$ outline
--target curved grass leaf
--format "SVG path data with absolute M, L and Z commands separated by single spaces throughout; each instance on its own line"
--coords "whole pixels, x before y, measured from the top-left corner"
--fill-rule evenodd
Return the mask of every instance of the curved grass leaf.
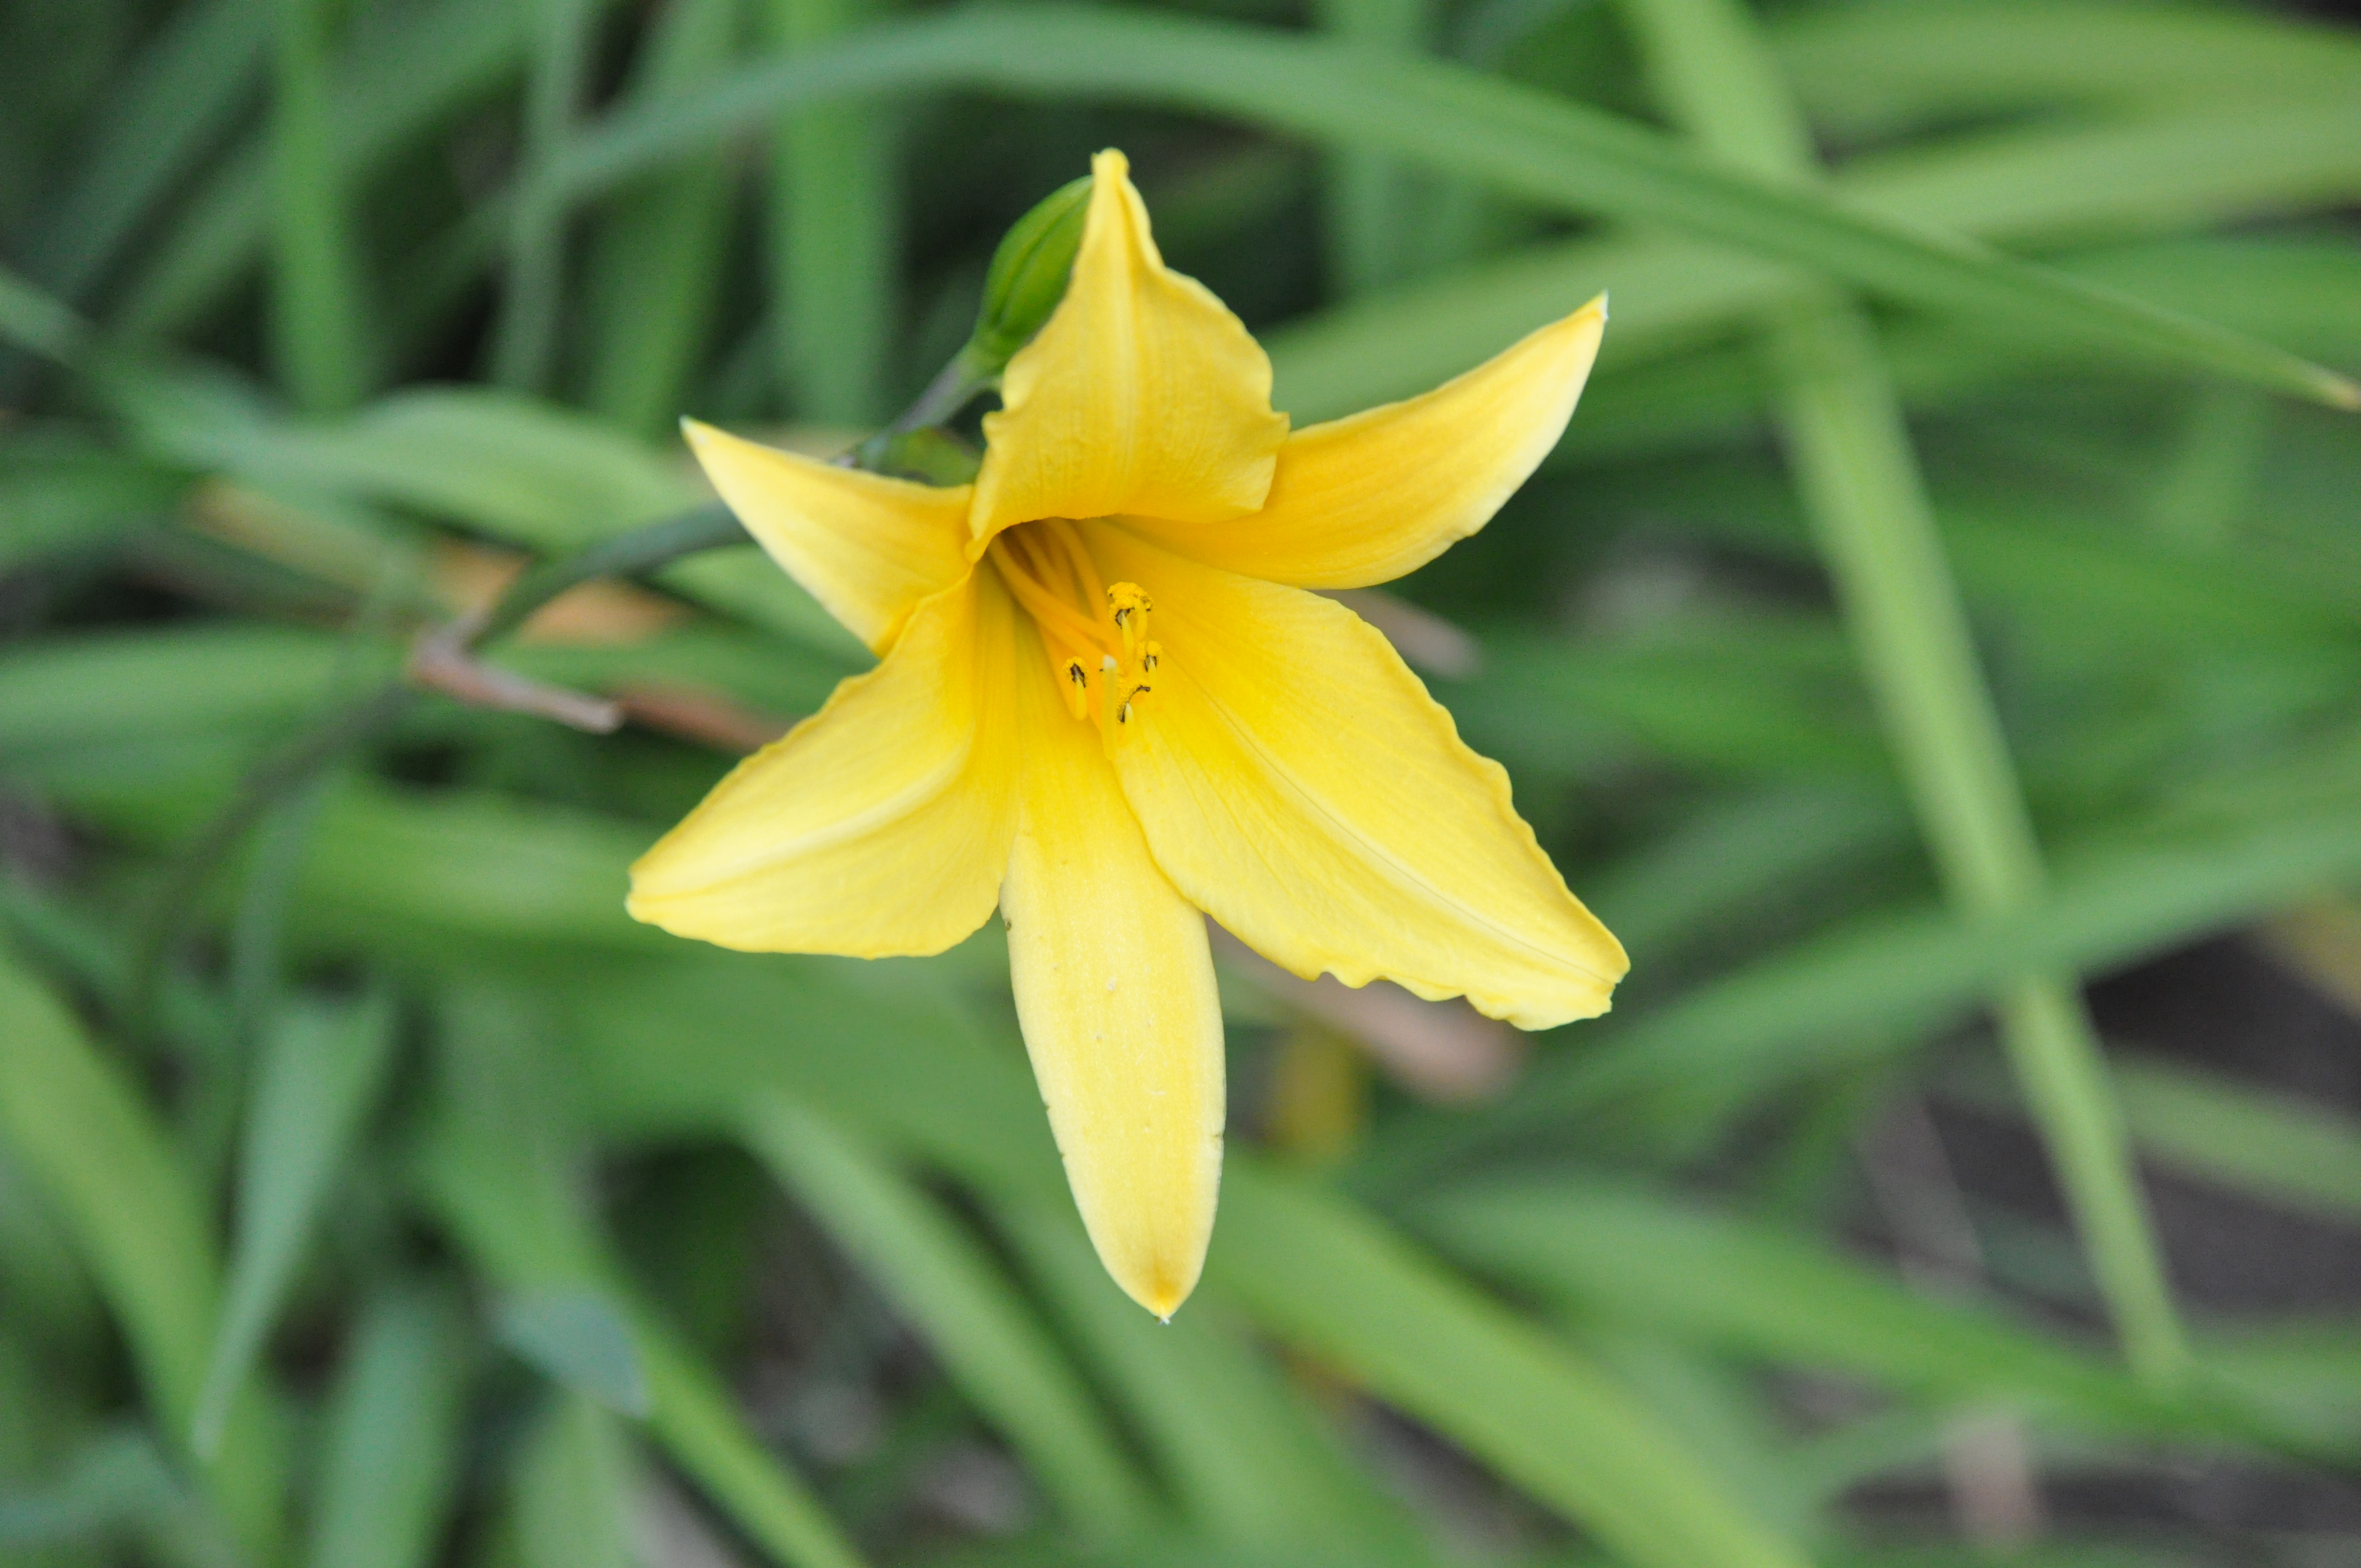
M 524 1292 L 503 1303 L 497 1316 L 500 1340 L 554 1380 L 620 1414 L 645 1418 L 653 1408 L 647 1377 L 630 1324 L 604 1294 L 591 1289 L 562 1287 Z
M 1115 1287 L 1079 1228 L 1070 1202 L 1061 1195 L 1047 1199 L 1010 1197 L 994 1204 L 994 1216 L 1032 1275 L 1158 1458 L 1184 1509 L 1209 1537 L 1246 1547 L 1313 1553 L 1358 1563 L 1422 1564 L 1433 1561 L 1408 1513 L 1346 1458 L 1338 1442 L 1257 1352 L 1240 1339 L 1215 1302 L 1199 1303 L 1163 1324 L 1153 1321 Z
M 1029 1461 L 1029 1467 L 1079 1530 L 1108 1540 L 1145 1531 L 1154 1519 L 1155 1502 L 1074 1371 L 1001 1270 L 939 1206 L 894 1168 L 829 1120 L 790 1100 L 773 1096 L 748 1107 L 741 1123 L 747 1146 L 815 1216 L 927 1339 L 948 1373 Z
M 284 1014 L 265 1041 L 247 1118 L 239 1171 L 236 1233 L 220 1320 L 192 1420 L 194 1447 L 209 1455 L 219 1442 L 235 1397 L 295 1279 L 303 1252 L 358 1132 L 383 1085 L 392 1054 L 394 1017 L 381 998 L 346 1010 L 298 1005 Z
M 1865 157 L 1831 176 L 1832 188 L 1902 224 L 1939 227 L 1998 242 L 2134 234 L 2270 214 L 2312 202 L 2349 200 L 2361 185 L 2361 112 L 2350 99 L 2202 106 L 2170 117 L 2031 127 Z M 1277 401 L 1301 419 L 1334 417 L 1389 397 L 1411 395 L 1466 369 L 1565 310 L 1565 301 L 1612 287 L 1616 312 L 1599 367 L 1602 387 L 1639 365 L 1696 347 L 1792 296 L 1806 280 L 1764 258 L 1674 236 L 1633 235 L 1547 242 L 1329 309 L 1270 335 Z M 2271 293 L 2210 279 L 2185 291 L 2125 290 L 2160 307 L 2237 313 L 2243 326 Z M 2088 359 L 2079 340 L 2011 338 L 1993 350 L 2013 364 L 2031 354 Z M 2103 269 L 2068 268 L 2103 287 L 2121 288 Z M 1952 320 L 1937 330 L 1977 335 L 1982 323 Z M 1584 439 L 1585 415 L 1576 416 L 1573 437 Z
M 2116 4 L 2110 0 L 1936 0 L 1901 8 L 1844 3 L 1780 14 L 1768 33 L 1778 60 L 1815 119 L 1850 136 L 1885 137 L 1910 126 L 2067 104 L 2128 104 L 2178 108 L 2195 101 L 2237 97 L 2279 102 L 2301 97 L 2351 100 L 2361 89 L 2361 48 L 2348 32 L 2276 12 L 2185 3 Z
M 1975 1401 L 2004 1396 L 2103 1430 L 2171 1431 L 2186 1420 L 2093 1354 L 1966 1301 L 1933 1299 L 1811 1239 L 1634 1188 L 1575 1177 L 1473 1181 L 1419 1200 L 1405 1208 L 1405 1218 L 1440 1250 L 1477 1269 L 1581 1311 L 1790 1366 L 1843 1371 L 1938 1401 Z
M 454 1048 L 446 1052 L 446 1093 L 417 1162 L 417 1174 L 430 1202 L 486 1274 L 513 1292 L 583 1290 L 621 1300 L 620 1271 L 585 1212 L 569 1168 L 573 1134 L 552 1086 L 564 1080 L 537 1067 L 541 1022 L 514 992 L 476 981 L 445 1002 Z M 860 1568 L 861 1558 L 822 1507 L 747 1428 L 722 1384 L 644 1310 L 630 1305 L 625 1311 L 651 1402 L 648 1427 L 686 1475 L 699 1485 L 752 1541 L 787 1568 Z
M 517 1553 L 523 1568 L 638 1568 L 630 1508 L 641 1482 L 618 1422 L 598 1401 L 579 1394 L 561 1398 L 546 1409 L 525 1442 L 515 1477 L 513 1503 Z
M 309 1530 L 306 1568 L 427 1568 L 436 1560 L 443 1532 L 456 1504 L 464 1434 L 461 1419 L 473 1348 L 454 1306 L 428 1289 L 398 1287 L 379 1294 L 364 1309 L 352 1331 L 329 1396 L 317 1500 Z
M 26 258 L 35 274 L 69 299 L 85 299 L 181 177 L 227 128 L 256 85 L 269 34 L 270 12 L 246 0 L 212 0 L 175 10 L 122 77 L 99 119 L 97 134 L 54 209 L 26 237 Z
M 555 189 L 527 199 L 575 198 L 707 147 L 783 108 L 881 91 L 955 85 L 1060 96 L 1099 93 L 1244 118 L 1274 128 L 1403 157 L 1543 204 L 1679 228 L 1769 257 L 1814 267 L 1864 289 L 1920 306 L 1973 315 L 1995 328 L 2035 337 L 2061 333 L 2122 353 L 2240 378 L 2340 407 L 2361 407 L 2361 387 L 2288 354 L 2185 316 L 2135 302 L 1960 238 L 1897 222 L 1839 195 L 1757 181 L 1698 159 L 1653 132 L 1598 111 L 1439 63 L 1377 57 L 1344 46 L 1210 23 L 1044 7 L 959 13 L 879 28 L 826 53 L 752 69 L 715 85 L 693 105 L 626 110 L 586 136 L 564 165 Z
M 1369 1390 L 1461 1444 L 1521 1489 L 1583 1526 L 1631 1563 L 1667 1568 L 1784 1568 L 1806 1561 L 1794 1544 L 1744 1510 L 1723 1478 L 1712 1473 L 1650 1412 L 1596 1367 L 1433 1263 L 1353 1205 L 1233 1155 L 1227 1166 L 1222 1225 L 1208 1261 L 1208 1280 L 1287 1342 L 1339 1367 Z
M 1982 925 L 1938 913 L 1897 914 L 1806 943 L 1686 993 L 1577 1056 L 1562 1058 L 1533 1073 L 1514 1102 L 1449 1124 L 1431 1120 L 1390 1147 L 1382 1183 L 1411 1183 L 1434 1161 L 1521 1134 L 1568 1115 L 1651 1093 L 1684 1096 L 1720 1115 L 1776 1082 L 1870 1053 L 1881 1054 L 1972 1005 L 2012 974 L 2037 969 L 2086 973 L 2256 917 L 2323 884 L 2361 874 L 2361 827 L 2341 815 L 2255 827 L 2206 842 L 2122 848 L 2060 862 L 2045 899 L 2005 925 Z
M 87 324 L 66 304 L 5 268 L 0 268 L 0 343 L 11 344 L 64 364 L 77 357 L 90 332 Z
M 79 1250 L 125 1334 L 148 1399 L 170 1432 L 190 1431 L 215 1321 L 219 1269 L 197 1193 L 137 1092 L 116 1067 L 94 1050 L 71 1015 L 45 989 L 0 954 L 0 1138 L 49 1203 Z M 220 1455 L 202 1472 L 206 1489 L 248 1548 L 268 1554 L 280 1536 L 278 1434 L 258 1396 L 237 1406 Z

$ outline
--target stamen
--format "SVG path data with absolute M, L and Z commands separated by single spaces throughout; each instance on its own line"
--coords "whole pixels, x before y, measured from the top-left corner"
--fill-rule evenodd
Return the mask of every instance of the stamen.
M 1046 628 L 1052 625 L 1068 635 L 1068 641 L 1084 645 L 1104 644 L 1104 632 L 1044 587 L 1012 549 L 1002 548 L 1006 532 L 994 539 L 986 554 L 1016 598 Z
M 1043 525 L 1064 549 L 1068 565 L 1073 572 L 1083 605 L 1094 606 L 1105 600 L 1106 590 L 1077 527 L 1069 519 L 1054 518 L 1043 521 Z
M 1137 704 L 1151 692 L 1145 677 L 1156 670 L 1163 650 L 1147 635 L 1151 602 L 1137 584 L 1123 582 L 1104 587 L 1076 523 L 1068 519 L 1044 519 L 997 533 L 986 551 L 996 572 L 1034 621 L 1052 666 L 1060 697 L 1072 718 L 1093 719 L 1109 743 L 1116 728 L 1129 723 Z

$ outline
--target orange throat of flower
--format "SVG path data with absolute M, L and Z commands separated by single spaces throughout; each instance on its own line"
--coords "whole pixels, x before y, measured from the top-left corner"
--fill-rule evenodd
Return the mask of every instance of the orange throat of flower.
M 1073 521 L 1056 517 L 1017 525 L 993 538 L 986 556 L 1015 598 L 1031 616 L 1039 633 L 1060 696 L 1072 718 L 1094 722 L 1108 743 L 1136 718 L 1138 705 L 1149 696 L 1162 649 L 1148 636 L 1151 603 L 1138 586 L 1126 581 L 1105 586 Z

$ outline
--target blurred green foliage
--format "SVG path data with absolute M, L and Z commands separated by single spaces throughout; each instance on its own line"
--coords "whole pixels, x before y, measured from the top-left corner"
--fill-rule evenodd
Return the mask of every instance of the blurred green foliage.
M 2260 6 L 2083 0 L 1399 0 L 902 12 L 826 0 L 20 0 L 0 15 L 0 1561 L 35 1565 L 583 1568 L 595 1564 L 1629 1563 L 1645 1568 L 2350 1562 L 2361 1530 L 2250 1518 L 2200 1530 L 2040 1505 L 2052 1482 L 2225 1467 L 2326 1487 L 2361 1466 L 2361 1301 L 2261 1316 L 2169 1296 L 2135 1163 L 2324 1225 L 2361 1226 L 2361 1128 L 2339 1109 L 2095 1036 L 2074 981 L 2241 927 L 2360 1009 L 2361 448 L 2337 372 L 2361 372 L 2361 33 Z M 863 663 L 862 650 L 749 546 L 704 551 L 562 598 L 472 686 L 403 693 L 404 646 L 489 598 L 522 561 L 564 559 L 664 519 L 709 543 L 703 487 L 668 432 L 681 412 L 837 450 L 917 399 L 965 342 L 1000 234 L 1106 144 L 1130 150 L 1165 249 L 1262 333 L 1299 424 L 1427 388 L 1608 288 L 1614 323 L 1567 442 L 1488 531 L 1364 610 L 1404 646 L 1637 963 L 1615 1016 L 1516 1048 L 1464 1010 L 1387 997 L 1372 1011 L 1226 956 L 1236 1114 L 1207 1288 L 1166 1328 L 1125 1303 L 1081 1237 L 1016 1037 L 994 929 L 929 963 L 737 956 L 674 940 L 623 916 L 623 867 L 730 764 Z M 2037 1129 L 2073 1224 L 1993 1212 L 1948 1166 L 1929 1102 Z M 556 723 L 613 704 L 613 734 Z

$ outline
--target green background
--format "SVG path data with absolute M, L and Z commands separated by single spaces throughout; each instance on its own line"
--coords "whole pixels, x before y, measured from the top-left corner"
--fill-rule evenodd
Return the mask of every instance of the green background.
M 2090 0 L 1373 0 L 873 11 L 868 0 L 13 0 L 0 33 L 0 1562 L 339 1568 L 920 1564 L 2333 1564 L 2361 1552 L 2361 438 L 2346 374 L 2361 371 L 2361 31 L 2280 8 Z M 1488 531 L 1362 609 L 1396 638 L 1636 963 L 1611 1017 L 1521 1042 L 1456 1008 L 1306 988 L 1224 949 L 1235 1108 L 1222 1213 L 1203 1289 L 1167 1328 L 1122 1299 L 1082 1239 L 1016 1037 L 995 926 L 939 960 L 727 955 L 630 922 L 623 868 L 746 748 L 816 706 L 866 654 L 748 546 L 708 551 L 580 595 L 489 654 L 527 701 L 403 696 L 403 651 L 528 558 L 559 559 L 705 503 L 673 424 L 682 412 L 824 453 L 893 417 L 965 342 L 997 236 L 1104 145 L 1127 149 L 1170 264 L 1204 280 L 1261 334 L 1299 425 L 1426 389 L 1607 289 L 1607 347 L 1567 439 Z M 614 700 L 631 721 L 603 736 L 548 718 L 553 691 Z

